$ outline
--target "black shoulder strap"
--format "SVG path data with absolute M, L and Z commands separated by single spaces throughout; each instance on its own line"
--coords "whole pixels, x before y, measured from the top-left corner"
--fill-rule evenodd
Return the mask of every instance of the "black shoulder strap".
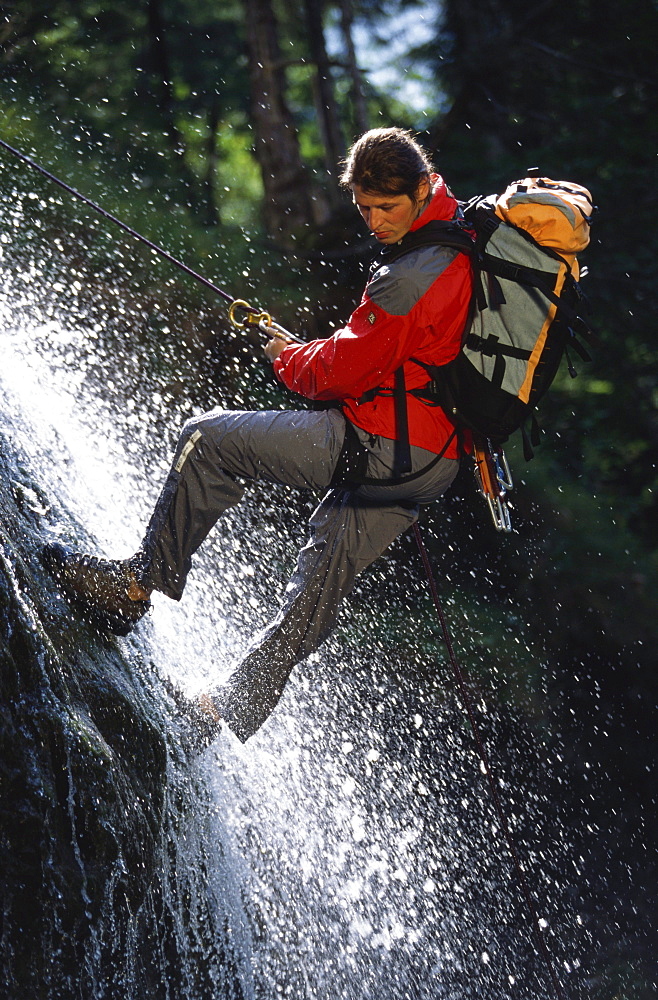
M 399 242 L 383 248 L 375 263 L 375 267 L 389 264 L 412 251 L 422 247 L 431 246 L 445 246 L 470 255 L 474 252 L 474 240 L 466 230 L 466 226 L 462 220 L 432 220 L 417 230 L 407 233 Z

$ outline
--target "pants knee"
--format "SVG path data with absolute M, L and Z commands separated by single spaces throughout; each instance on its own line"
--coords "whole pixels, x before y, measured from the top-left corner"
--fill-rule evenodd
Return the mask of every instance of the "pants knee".
M 222 411 L 211 411 L 190 418 L 184 424 L 180 433 L 177 448 L 178 455 L 185 454 L 186 458 L 194 456 L 198 459 L 204 450 L 203 444 L 212 440 L 217 447 L 224 435 L 220 419 L 222 415 Z
M 198 445 L 203 441 L 208 414 L 205 414 L 188 419 L 184 424 L 180 433 L 173 463 L 174 472 L 181 473 L 185 465 L 191 460 L 196 461 L 200 459 L 202 452 Z
M 187 420 L 183 426 L 180 436 L 181 441 L 187 441 L 198 432 L 202 435 L 210 422 L 211 418 L 216 420 L 217 413 L 203 413 L 203 414 L 192 417 Z

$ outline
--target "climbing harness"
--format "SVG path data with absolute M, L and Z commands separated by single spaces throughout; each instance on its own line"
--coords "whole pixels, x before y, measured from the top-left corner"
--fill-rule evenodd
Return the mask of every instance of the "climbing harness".
M 255 326 L 268 337 L 275 337 L 296 343 L 304 342 L 271 319 L 269 313 L 256 310 L 246 302 L 233 296 L 194 270 L 163 248 L 145 237 L 111 213 L 54 175 L 28 156 L 0 139 L 0 146 L 59 186 L 102 216 L 115 224 L 131 236 L 142 243 L 231 304 L 229 311 L 229 320 L 236 329 L 243 330 L 247 326 Z M 236 317 L 236 311 L 239 307 L 247 313 L 240 322 Z
M 429 558 L 418 523 L 414 521 L 413 530 L 427 578 L 429 588 L 439 621 L 443 640 L 454 672 L 464 707 L 469 719 L 481 764 L 482 770 L 487 780 L 495 810 L 509 850 L 522 894 L 531 920 L 534 937 L 549 974 L 557 1000 L 565 1000 L 565 995 L 556 974 L 553 961 L 542 934 L 540 921 L 520 858 L 496 784 L 476 718 L 472 700 L 468 690 L 465 675 L 456 656 L 447 623 L 439 597 L 436 583 Z

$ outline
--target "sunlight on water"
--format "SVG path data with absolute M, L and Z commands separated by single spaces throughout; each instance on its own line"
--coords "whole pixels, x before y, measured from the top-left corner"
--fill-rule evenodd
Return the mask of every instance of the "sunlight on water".
M 2 344 L 2 379 L 27 423 L 24 440 L 29 453 L 31 436 L 41 444 L 48 441 L 52 461 L 44 474 L 45 482 L 54 489 L 89 533 L 90 539 L 71 537 L 69 524 L 61 524 L 61 540 L 67 544 L 111 558 L 127 558 L 139 545 L 150 509 L 157 496 L 166 461 L 157 462 L 165 452 L 164 443 L 151 435 L 148 412 L 141 411 L 138 429 L 114 408 L 122 400 L 119 392 L 112 403 L 105 402 L 85 385 L 85 367 L 77 361 L 93 348 L 82 330 L 52 322 L 26 329 L 6 305 L 13 298 L 6 287 L 0 320 L 4 329 Z M 217 662 L 228 664 L 226 644 L 238 641 L 224 621 L 205 621 L 218 602 L 217 586 L 211 569 L 205 582 L 193 582 L 180 605 L 156 594 L 154 598 L 152 641 L 174 671 L 195 689 L 210 675 L 217 676 Z M 208 632 L 214 635 L 212 657 L 206 657 Z
M 3 380 L 14 396 L 18 410 L 23 413 L 31 425 L 26 441 L 33 432 L 40 441 L 51 441 L 53 462 L 50 472 L 51 481 L 65 497 L 74 512 L 86 525 L 102 546 L 117 545 L 124 550 L 130 545 L 130 526 L 121 515 L 125 484 L 135 480 L 135 471 L 127 461 L 120 441 L 114 440 L 98 422 L 98 416 L 81 407 L 77 400 L 75 383 L 62 377 L 63 373 L 40 357 L 20 352 L 25 336 L 25 330 L 11 330 L 11 318 L 3 308 L 2 322 L 6 332 L 3 338 Z M 56 341 L 73 349 L 77 346 L 51 325 L 40 329 L 30 329 L 30 335 L 41 341 Z
M 489 999 L 503 983 L 511 998 L 547 996 L 535 976 L 504 849 L 492 839 L 492 819 L 467 731 L 454 706 L 433 702 L 413 680 L 414 650 L 380 650 L 383 643 L 335 640 L 296 672 L 273 719 L 244 747 L 226 731 L 193 769 L 211 797 L 199 804 L 198 823 L 181 850 L 188 858 L 207 857 L 208 889 L 219 912 L 226 910 L 244 996 L 368 1000 L 398 997 L 439 1000 Z M 14 429 L 29 455 L 33 439 L 49 457 L 41 472 L 44 488 L 57 495 L 89 533 L 77 540 L 70 519 L 61 518 L 61 539 L 95 547 L 98 554 L 123 558 L 135 550 L 166 469 L 174 427 L 190 414 L 184 398 L 167 403 L 167 384 L 142 366 L 138 345 L 105 338 L 96 322 L 52 310 L 37 267 L 6 276 L 2 310 L 2 380 L 14 408 Z M 243 650 L 252 631 L 265 623 L 292 562 L 288 535 L 284 567 L 268 563 L 263 537 L 278 539 L 281 527 L 271 509 L 256 533 L 242 524 L 258 503 L 258 489 L 243 513 L 231 513 L 206 543 L 180 605 L 156 594 L 151 619 L 140 629 L 138 641 L 162 672 L 191 693 L 218 682 Z

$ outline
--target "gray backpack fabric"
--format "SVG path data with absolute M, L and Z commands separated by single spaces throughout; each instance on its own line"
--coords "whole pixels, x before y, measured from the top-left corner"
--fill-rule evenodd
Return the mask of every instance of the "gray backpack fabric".
M 471 255 L 474 271 L 474 296 L 461 351 L 453 362 L 440 368 L 425 366 L 432 380 L 428 395 L 442 404 L 458 424 L 500 445 L 523 424 L 550 386 L 566 353 L 571 373 L 570 347 L 584 359 L 590 359 L 576 334 L 590 334 L 583 316 L 576 253 L 588 245 L 590 217 L 593 208 L 590 194 L 585 188 L 543 178 L 528 178 L 510 185 L 503 195 L 475 199 L 464 207 L 464 221 L 475 235 Z

